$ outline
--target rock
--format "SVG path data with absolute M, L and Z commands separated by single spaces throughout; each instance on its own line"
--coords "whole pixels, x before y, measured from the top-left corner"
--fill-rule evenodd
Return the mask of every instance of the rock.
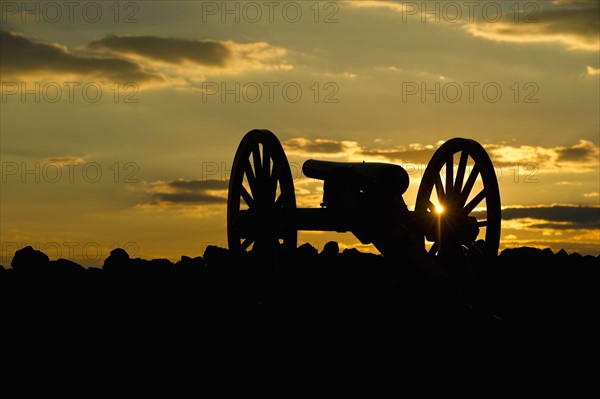
M 329 257 L 333 257 L 338 255 L 339 253 L 339 244 L 334 241 L 330 241 L 326 243 L 321 252 L 320 255 Z
M 591 265 L 591 264 L 595 264 L 597 258 L 591 255 L 585 255 L 584 257 L 583 255 L 583 260 L 587 263 Z
M 343 250 L 342 254 L 345 256 L 351 256 L 358 257 L 361 253 L 358 249 L 354 248 L 347 248 Z
M 298 247 L 296 251 L 297 256 L 302 257 L 306 257 L 315 256 L 318 254 L 318 250 L 309 243 L 305 243 Z
M 108 258 L 104 262 L 102 269 L 108 272 L 114 271 L 125 270 L 129 269 L 130 263 L 130 258 L 128 253 L 124 250 L 120 248 L 117 248 L 112 250 Z
M 561 249 L 561 250 L 557 252 L 555 256 L 561 258 L 566 258 L 568 256 L 567 252 L 563 249 Z
M 204 265 L 204 261 L 202 257 L 198 256 L 198 257 L 193 258 L 186 256 L 181 256 L 181 257 L 180 261 L 176 262 L 174 266 L 175 270 L 191 270 L 202 267 Z
M 218 247 L 213 245 L 209 245 L 205 250 L 203 257 L 206 263 L 211 266 L 218 265 L 227 265 L 229 258 L 229 252 L 227 249 Z
M 157 259 L 152 259 L 149 263 L 148 267 L 152 270 L 159 272 L 171 270 L 173 266 L 173 264 L 170 260 L 161 258 Z
M 37 272 L 49 270 L 49 257 L 44 253 L 38 250 L 34 250 L 30 245 L 15 252 L 15 254 L 11 263 L 12 268 L 16 270 L 30 272 Z
M 500 256 L 500 261 L 514 265 L 525 265 L 529 266 L 540 267 L 549 262 L 552 261 L 553 255 L 551 251 L 547 251 L 532 247 L 521 247 L 519 248 L 511 248 L 503 250 Z
M 150 261 L 146 259 L 138 258 L 131 258 L 128 265 L 127 269 L 132 272 L 138 272 L 142 273 L 147 270 L 150 263 Z
M 85 268 L 77 263 L 67 259 L 61 258 L 50 262 L 50 264 L 54 270 L 58 271 L 69 272 L 80 272 L 85 270 Z
M 542 250 L 542 254 L 544 254 L 546 256 L 550 256 L 550 257 L 554 256 L 554 254 L 550 248 L 546 248 Z

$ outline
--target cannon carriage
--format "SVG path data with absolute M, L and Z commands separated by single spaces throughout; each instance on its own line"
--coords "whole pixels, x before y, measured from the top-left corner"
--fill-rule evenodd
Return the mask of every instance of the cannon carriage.
M 422 176 L 414 208 L 409 210 L 402 196 L 409 187 L 409 174 L 400 165 L 372 162 L 350 163 L 308 160 L 302 166 L 304 176 L 324 181 L 323 199 L 318 208 L 297 208 L 291 169 L 281 143 L 271 131 L 255 129 L 247 133 L 241 141 L 234 158 L 229 185 L 227 216 L 228 244 L 231 251 L 238 253 L 252 250 L 273 251 L 292 251 L 297 247 L 298 230 L 351 232 L 364 244 L 372 244 L 386 257 L 394 257 L 407 250 L 428 253 L 439 259 L 475 252 L 485 256 L 496 256 L 499 247 L 501 216 L 500 198 L 496 174 L 489 156 L 480 144 L 470 139 L 454 138 L 444 143 L 437 149 Z

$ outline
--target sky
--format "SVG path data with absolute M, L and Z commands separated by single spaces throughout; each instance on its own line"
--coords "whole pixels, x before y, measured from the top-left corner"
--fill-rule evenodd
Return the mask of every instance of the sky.
M 423 171 L 438 146 L 454 137 L 470 138 L 482 144 L 492 159 L 500 189 L 503 213 L 500 249 L 527 246 L 595 255 L 600 254 L 600 82 L 599 4 L 596 0 L 515 1 L 418 1 L 171 1 L 21 2 L 1 0 L 0 47 L 0 157 L 2 172 L 0 196 L 0 264 L 8 267 L 15 251 L 29 244 L 47 253 L 51 259 L 66 258 L 88 266 L 100 266 L 115 246 L 125 248 L 132 257 L 179 259 L 181 255 L 200 256 L 208 245 L 226 246 L 226 198 L 233 157 L 243 135 L 254 128 L 270 129 L 281 141 L 291 166 L 298 207 L 319 207 L 323 183 L 302 176 L 301 165 L 307 159 L 390 162 L 404 166 L 411 180 L 403 199 L 412 211 Z M 328 240 L 374 252 L 348 233 L 300 232 L 299 243 L 308 242 L 321 249 Z

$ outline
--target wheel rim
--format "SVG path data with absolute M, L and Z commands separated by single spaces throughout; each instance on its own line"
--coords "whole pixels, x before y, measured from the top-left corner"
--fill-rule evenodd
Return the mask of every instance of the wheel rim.
M 255 129 L 247 133 L 242 140 L 237 150 L 233 163 L 229 185 L 227 218 L 228 230 L 228 244 L 231 251 L 238 253 L 249 251 L 270 251 L 295 249 L 297 245 L 297 232 L 294 220 L 296 205 L 293 182 L 290 167 L 280 142 L 271 131 Z
M 434 154 L 424 173 L 417 197 L 415 211 L 419 214 L 428 213 L 431 217 L 427 220 L 436 220 L 437 226 L 433 229 L 437 232 L 424 240 L 433 242 L 428 252 L 440 257 L 468 250 L 476 250 L 487 256 L 496 256 L 499 246 L 501 223 L 501 210 L 499 189 L 494 167 L 487 153 L 480 144 L 472 140 L 460 138 L 454 138 L 443 144 Z M 442 207 L 442 212 L 438 214 L 438 206 Z M 480 220 L 475 219 L 474 214 L 480 216 Z M 482 239 L 486 244 L 480 245 Z

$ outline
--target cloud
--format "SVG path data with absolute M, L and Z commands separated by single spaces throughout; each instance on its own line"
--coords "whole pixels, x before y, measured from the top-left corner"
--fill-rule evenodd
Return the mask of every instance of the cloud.
M 148 190 L 152 199 L 149 205 L 163 205 L 184 204 L 202 205 L 225 204 L 227 200 L 228 181 L 216 180 L 181 180 L 166 181 L 159 181 L 151 183 L 151 188 Z
M 81 164 L 85 163 L 85 159 L 83 157 L 77 156 L 63 156 L 61 157 L 50 157 L 43 159 L 44 163 L 48 163 L 57 164 L 62 166 L 66 165 Z
M 395 147 L 387 149 L 381 149 L 377 148 L 373 149 L 364 149 L 360 152 L 363 156 L 377 158 L 397 163 L 407 163 L 426 164 L 429 162 L 435 151 L 434 147 L 430 145 L 426 146 L 422 146 L 418 144 L 411 144 L 408 148 L 402 147 Z
M 521 228 L 570 230 L 575 229 L 596 229 L 600 228 L 600 207 L 589 206 L 559 205 L 528 206 L 508 207 L 502 209 L 502 219 L 510 221 L 515 220 L 524 221 Z M 485 218 L 485 212 L 473 212 L 472 215 L 478 218 Z
M 145 83 L 144 87 L 160 85 L 188 87 L 207 80 L 206 74 L 220 75 L 236 75 L 253 71 L 270 72 L 292 70 L 293 66 L 285 60 L 287 52 L 284 48 L 273 46 L 266 42 L 238 43 L 231 41 L 194 40 L 176 38 L 166 38 L 154 36 L 118 36 L 112 35 L 90 42 L 88 46 L 93 55 L 82 55 L 71 52 L 66 46 L 30 39 L 15 32 L 1 31 L 1 40 L 0 54 L 2 61 L 0 68 L 3 77 L 21 80 L 35 79 L 46 80 L 59 79 L 66 81 L 71 79 L 90 78 L 104 83 L 125 82 Z
M 329 158 L 337 158 L 341 161 L 363 162 L 362 161 L 370 162 L 384 161 L 398 163 L 406 162 L 413 163 L 427 163 L 431 158 L 436 148 L 432 145 L 425 145 L 416 143 L 406 146 L 370 147 L 362 145 L 354 141 L 344 141 L 328 139 L 320 139 L 294 138 L 283 142 L 283 146 L 287 154 L 301 156 L 305 158 L 310 158 L 316 156 L 321 156 Z
M 164 64 L 180 68 L 177 72 L 184 75 L 198 75 L 198 66 L 202 67 L 202 72 L 236 74 L 249 71 L 266 71 L 289 70 L 294 68 L 284 59 L 288 52 L 283 48 L 274 46 L 266 42 L 238 43 L 231 41 L 196 40 L 169 37 L 147 36 L 121 36 L 111 35 L 88 44 L 91 49 L 119 55 L 138 62 L 145 63 L 156 68 L 161 68 Z
M 571 147 L 558 147 L 556 151 L 558 155 L 557 161 L 578 162 L 582 162 L 597 161 L 598 159 L 599 151 L 598 146 L 591 142 L 586 140 L 579 140 L 579 143 Z
M 414 6 L 409 4 L 405 4 L 406 2 L 381 1 L 377 0 L 364 0 L 362 1 L 356 1 L 348 2 L 347 4 L 353 7 L 358 8 L 373 8 L 396 12 L 402 14 L 409 12 L 413 12 Z
M 342 141 L 327 139 L 319 139 L 293 138 L 286 141 L 282 144 L 286 152 L 291 155 L 297 155 L 309 158 L 318 155 L 326 155 L 332 157 L 347 157 L 356 152 L 358 147 L 358 143 L 351 141 Z
M 591 141 L 580 139 L 577 144 L 570 146 L 542 147 L 540 146 L 513 146 L 498 144 L 486 144 L 485 148 L 494 163 L 498 166 L 521 164 L 534 164 L 537 168 L 545 173 L 559 173 L 563 174 L 567 172 L 580 173 L 588 172 L 592 170 L 597 170 L 600 154 L 600 148 Z
M 561 43 L 571 50 L 590 51 L 598 51 L 600 47 L 598 13 L 599 2 L 589 2 L 563 1 L 554 3 L 570 4 L 572 7 L 554 7 L 550 9 L 540 9 L 532 16 L 537 21 L 525 22 L 514 22 L 514 15 L 507 13 L 500 21 L 493 23 L 481 21 L 463 26 L 468 33 L 476 37 L 494 41 L 520 43 Z
M 584 4 L 589 3 L 596 0 L 552 0 L 552 3 L 558 5 L 577 4 Z
M 594 75 L 600 75 L 600 68 L 596 68 L 589 66 L 587 66 L 586 69 L 588 74 L 593 76 Z
M 231 60 L 224 71 L 235 74 L 250 71 L 264 71 L 268 72 L 277 71 L 288 71 L 294 68 L 285 58 L 287 54 L 287 50 L 281 47 L 275 46 L 265 42 L 243 43 L 238 43 L 231 41 L 222 42 L 231 49 L 232 55 Z
M 200 190 L 198 191 L 211 190 L 226 190 L 228 187 L 228 182 L 219 180 L 212 180 L 175 180 L 168 183 L 169 186 L 177 190 L 189 191 Z
M 0 56 L 2 60 L 0 70 L 3 78 L 10 77 L 20 79 L 33 76 L 38 77 L 53 77 L 86 76 L 98 79 L 127 82 L 159 82 L 164 80 L 161 75 L 149 72 L 139 65 L 133 62 L 119 58 L 111 57 L 85 57 L 73 54 L 65 47 L 57 44 L 31 40 L 17 33 L 5 31 L 0 31 Z
M 533 3 L 537 8 L 526 6 L 521 15 L 522 20 L 515 22 L 515 12 L 503 6 L 500 21 L 485 20 L 480 4 L 473 12 L 464 4 L 454 2 L 455 6 L 449 8 L 458 8 L 463 17 L 456 18 L 452 15 L 446 15 L 439 3 L 429 8 L 425 2 L 364 1 L 357 1 L 347 3 L 354 8 L 363 8 L 380 9 L 393 12 L 400 15 L 403 22 L 407 22 L 408 18 L 418 18 L 423 22 L 433 18 L 431 10 L 438 10 L 436 14 L 444 16 L 440 21 L 450 24 L 462 23 L 464 28 L 470 35 L 480 38 L 495 41 L 519 43 L 560 43 L 573 50 L 592 51 L 598 51 L 600 47 L 598 15 L 599 4 L 597 0 L 556 0 L 548 7 L 540 7 Z
M 354 80 L 358 78 L 359 76 L 358 74 L 346 71 L 341 72 L 337 73 L 326 72 L 321 75 L 328 78 Z
M 110 35 L 105 38 L 93 41 L 89 43 L 89 47 L 95 50 L 101 50 L 124 55 L 139 55 L 147 58 L 170 63 L 179 64 L 185 62 L 192 62 L 197 64 L 223 67 L 231 56 L 231 51 L 228 46 L 220 42 L 204 40 L 191 40 L 176 38 L 166 38 L 151 36 L 122 36 Z
M 407 146 L 368 146 L 352 141 L 346 141 L 323 139 L 294 138 L 283 142 L 284 149 L 288 155 L 297 155 L 307 159 L 317 156 L 325 158 L 335 158 L 341 161 L 354 161 L 390 162 L 404 165 L 427 165 L 435 152 L 443 142 L 428 144 L 414 143 Z M 539 170 L 545 173 L 558 173 L 563 174 L 568 172 L 581 173 L 597 170 L 600 154 L 600 147 L 588 140 L 580 139 L 577 144 L 570 146 L 545 147 L 524 145 L 520 146 L 512 146 L 504 144 L 485 144 L 484 146 L 495 166 L 500 167 L 509 167 L 517 164 L 529 166 L 533 169 Z

